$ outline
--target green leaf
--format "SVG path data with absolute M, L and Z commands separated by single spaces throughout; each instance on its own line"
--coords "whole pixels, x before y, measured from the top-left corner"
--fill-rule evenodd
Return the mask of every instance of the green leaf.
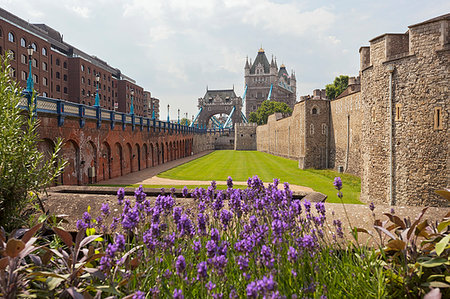
M 440 258 L 435 258 L 428 260 L 424 262 L 420 262 L 419 264 L 423 266 L 428 268 L 437 267 L 442 265 L 447 262 L 447 259 L 438 257 Z
M 441 232 L 450 225 L 450 220 L 447 220 L 442 222 L 437 226 L 438 232 Z
M 446 249 L 450 240 L 450 235 L 447 235 L 447 236 L 441 239 L 435 246 L 436 252 L 438 256 Z
M 47 284 L 49 288 L 49 290 L 53 290 L 61 284 L 64 280 L 63 278 L 53 277 L 49 277 L 47 280 Z
M 446 288 L 450 287 L 450 284 L 448 284 L 443 282 L 435 281 L 434 281 L 429 283 L 429 286 L 435 288 Z

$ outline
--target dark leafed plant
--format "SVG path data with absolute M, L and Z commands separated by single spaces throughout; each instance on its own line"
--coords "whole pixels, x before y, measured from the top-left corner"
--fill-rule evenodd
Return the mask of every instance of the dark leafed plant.
M 26 289 L 32 277 L 33 276 L 26 272 L 31 269 L 32 265 L 25 262 L 25 258 L 29 257 L 34 263 L 32 264 L 37 265 L 41 263 L 40 257 L 31 253 L 35 252 L 38 248 L 34 244 L 38 238 L 32 237 L 42 226 L 42 222 L 29 230 L 14 230 L 7 241 L 4 230 L 0 230 L 0 298 L 16 298 L 18 294 L 27 294 Z
M 436 221 L 422 220 L 424 215 L 428 208 L 424 208 L 414 222 L 407 218 L 402 219 L 393 213 L 383 213 L 388 218 L 384 221 L 374 218 L 374 227 L 378 236 L 380 249 L 379 254 L 384 261 L 391 281 L 405 288 L 409 297 L 422 296 L 428 293 L 434 294 L 439 292 L 432 289 L 439 288 L 445 297 L 450 295 L 450 236 L 449 232 L 450 218 L 450 212 L 440 221 Z M 374 237 L 373 233 L 359 227 L 356 231 L 370 234 Z M 372 203 L 369 208 L 373 211 L 375 207 Z
M 0 73 L 0 188 L 0 223 L 7 231 L 22 224 L 20 216 L 24 208 L 34 198 L 29 194 L 37 194 L 42 191 L 60 174 L 64 167 L 64 162 L 57 157 L 62 144 L 61 140 L 57 141 L 53 152 L 48 160 L 44 159 L 44 154 L 39 152 L 37 148 L 38 137 L 36 130 L 39 122 L 37 118 L 32 116 L 32 112 L 26 113 L 19 107 L 21 96 L 21 90 L 11 77 L 9 63 L 7 57 L 2 57 L 2 67 Z

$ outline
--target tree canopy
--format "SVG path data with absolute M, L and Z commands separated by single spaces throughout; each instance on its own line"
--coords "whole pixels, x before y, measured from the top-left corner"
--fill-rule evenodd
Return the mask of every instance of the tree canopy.
M 267 123 L 268 119 L 268 116 L 277 112 L 279 112 L 283 114 L 283 116 L 288 116 L 292 114 L 292 110 L 286 103 L 273 101 L 274 100 L 267 100 L 262 103 L 262 105 L 258 108 L 259 109 L 255 112 L 250 113 L 249 118 L 249 122 L 257 123 L 258 125 L 262 125 Z
M 349 77 L 345 75 L 339 75 L 341 76 L 335 78 L 333 84 L 327 84 L 326 87 L 326 96 L 330 99 L 334 99 L 342 93 L 348 86 L 348 81 Z

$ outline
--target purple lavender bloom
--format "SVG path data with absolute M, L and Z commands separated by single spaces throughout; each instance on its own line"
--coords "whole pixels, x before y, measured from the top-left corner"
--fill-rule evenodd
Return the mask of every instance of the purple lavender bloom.
M 92 218 L 91 216 L 88 212 L 84 212 L 83 216 L 83 220 L 84 220 L 86 224 L 89 224 Z
M 216 189 L 217 185 L 215 180 L 212 180 L 211 183 L 211 187 L 214 189 Z
M 184 271 L 186 267 L 186 263 L 185 258 L 181 255 L 177 258 L 175 266 L 177 273 L 177 274 L 181 275 Z
M 198 254 L 201 248 L 201 241 L 194 241 L 192 247 L 194 251 L 195 254 Z
M 146 198 L 146 194 L 144 193 L 142 185 L 139 186 L 139 187 L 135 189 L 134 195 L 136 200 L 136 202 L 140 203 L 144 201 Z
M 120 220 L 118 217 L 113 217 L 113 220 L 110 226 L 110 228 L 113 232 L 116 229 L 118 224 Z
M 260 257 L 262 262 L 266 267 L 271 268 L 273 267 L 273 264 L 275 260 L 273 259 L 271 249 L 265 245 L 263 245 L 261 249 L 261 257 Z
M 119 206 L 120 205 L 122 205 L 125 195 L 125 191 L 124 188 L 119 188 L 117 192 L 117 197 Z
M 88 228 L 88 224 L 85 223 L 84 220 L 80 219 L 76 222 L 76 226 L 78 231 L 85 230 Z
M 224 231 L 226 231 L 228 227 L 229 223 L 232 219 L 233 215 L 230 211 L 224 209 L 224 210 L 221 211 L 220 219 L 222 223 Z
M 253 281 L 249 284 L 248 283 L 246 290 L 247 294 L 247 298 L 258 298 L 258 291 L 259 289 L 257 285 L 257 282 Z
M 111 267 L 112 265 L 112 261 L 110 256 L 104 255 L 106 256 L 102 256 L 99 263 L 99 268 L 101 271 L 106 273 Z
M 182 195 L 185 199 L 187 197 L 188 193 L 188 189 L 185 185 L 182 190 Z
M 222 299 L 223 297 L 223 293 L 213 293 L 211 294 L 214 299 Z
M 123 228 L 127 230 L 131 230 L 135 228 L 138 224 L 140 219 L 139 214 L 139 212 L 136 207 L 127 212 L 127 213 L 123 215 L 122 226 Z
M 193 232 L 193 228 L 192 223 L 189 217 L 185 214 L 183 214 L 180 219 L 177 225 L 177 229 L 179 232 L 181 236 L 186 235 L 191 235 Z
M 136 291 L 138 292 L 135 292 L 132 298 L 133 299 L 145 299 L 146 294 L 145 293 L 141 291 Z
M 121 234 L 117 234 L 115 237 L 115 243 L 119 251 L 124 251 L 125 249 L 125 237 Z
M 303 248 L 312 249 L 316 246 L 314 239 L 311 235 L 306 235 L 302 238 L 301 239 L 301 245 Z
M 220 239 L 220 235 L 219 232 L 216 228 L 212 228 L 211 231 L 210 236 L 211 234 L 211 239 L 217 242 L 217 244 Z
M 248 265 L 249 261 L 247 256 L 243 256 L 241 255 L 237 257 L 237 263 L 239 267 L 240 270 L 245 271 L 248 267 Z
M 210 281 L 207 283 L 206 283 L 205 287 L 211 292 L 212 290 L 216 288 L 216 284 L 215 284 Z
M 110 213 L 110 209 L 108 203 L 104 203 L 103 205 L 102 203 L 101 209 L 101 213 L 106 216 L 108 216 Z
M 342 181 L 340 177 L 335 177 L 333 184 L 337 190 L 341 190 L 342 188 Z
M 276 189 L 279 183 L 279 179 L 278 178 L 274 178 L 273 181 L 273 185 Z
M 333 221 L 333 224 L 336 228 L 336 232 L 338 236 L 338 237 L 343 238 L 344 236 L 342 228 L 342 224 L 340 220 L 337 219 Z
M 173 298 L 176 299 L 184 299 L 184 297 L 182 293 L 182 290 L 180 289 L 174 289 Z
M 198 275 L 197 276 L 197 280 L 203 279 L 208 277 L 207 270 L 207 263 L 203 261 L 204 262 L 200 262 L 197 267 L 197 271 Z
M 375 208 L 375 206 L 373 202 L 371 202 L 369 206 L 369 209 L 373 212 Z
M 174 194 L 176 191 L 177 190 L 173 187 L 171 188 L 170 189 L 171 194 Z
M 291 246 L 290 246 L 287 254 L 288 256 L 288 260 L 293 263 L 295 263 L 297 260 L 298 253 L 296 249 Z
M 232 176 L 228 176 L 227 181 L 227 187 L 231 189 L 232 187 L 233 189 L 233 181 L 231 177 Z
M 206 235 L 206 218 L 204 214 L 203 213 L 199 213 L 197 217 L 198 225 L 198 233 L 201 234 Z
M 324 216 L 325 216 L 325 212 L 326 214 L 324 203 L 320 202 L 317 202 L 315 205 L 315 207 L 318 213 Z
M 182 209 L 181 207 L 177 207 L 173 208 L 173 218 L 175 223 L 178 224 L 181 217 Z
M 394 208 L 391 208 L 390 213 L 394 215 L 395 213 L 395 212 Z
M 214 256 L 217 248 L 217 246 L 214 240 L 209 240 L 206 245 L 207 252 L 209 257 L 210 257 Z

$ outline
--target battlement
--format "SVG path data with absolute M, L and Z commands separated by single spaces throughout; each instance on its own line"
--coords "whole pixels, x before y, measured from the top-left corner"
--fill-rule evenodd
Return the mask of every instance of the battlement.
M 437 51 L 450 49 L 450 13 L 415 25 L 411 25 L 406 33 L 386 33 L 370 40 L 370 47 L 365 46 L 360 48 L 360 69 L 363 70 L 374 65 L 379 65 L 387 61 L 399 59 L 413 55 L 428 56 L 424 53 L 431 53 Z

